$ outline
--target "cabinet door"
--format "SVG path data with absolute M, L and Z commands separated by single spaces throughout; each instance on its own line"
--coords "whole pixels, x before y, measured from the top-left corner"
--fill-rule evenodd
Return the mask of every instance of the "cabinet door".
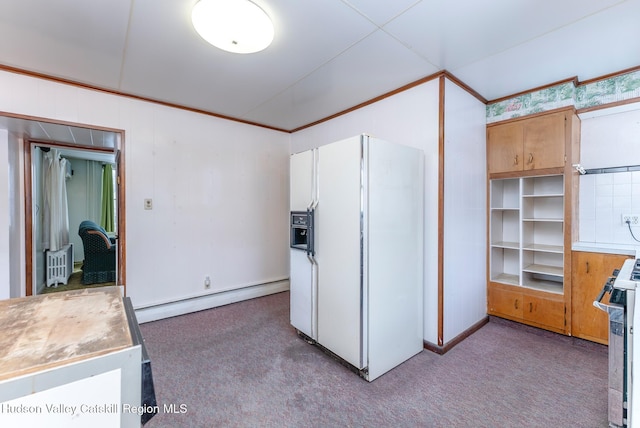
M 488 305 L 489 313 L 493 315 L 503 315 L 507 317 L 521 319 L 523 314 L 523 298 L 522 293 L 498 288 L 490 286 L 488 290 Z
M 488 127 L 487 138 L 487 150 L 488 172 L 493 173 L 523 171 L 522 153 L 523 147 L 523 137 L 522 126 L 520 122 L 516 122 Z
M 522 121 L 523 133 L 523 166 L 524 170 L 540 169 L 558 167 L 563 167 L 565 162 L 565 117 L 563 112 L 554 114 L 535 117 Z
M 524 302 L 523 313 L 523 319 L 538 324 L 556 329 L 565 332 L 565 306 L 562 294 L 556 298 L 536 296 L 524 294 L 523 298 Z
M 608 345 L 608 315 L 603 311 L 593 306 L 593 302 L 596 298 L 614 269 L 621 267 L 624 261 L 628 256 L 621 255 L 581 252 L 572 252 L 572 335 L 581 338 Z M 608 295 L 603 298 L 603 302 L 608 303 Z

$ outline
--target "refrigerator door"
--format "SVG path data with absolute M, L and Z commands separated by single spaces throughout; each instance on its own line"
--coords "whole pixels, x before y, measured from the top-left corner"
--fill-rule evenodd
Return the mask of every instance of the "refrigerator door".
M 366 250 L 368 262 L 365 275 L 368 280 L 368 380 L 372 380 L 423 350 L 423 163 L 424 155 L 420 150 L 371 138 L 368 145 L 367 178 L 367 216 L 368 246 Z
M 316 331 L 316 304 L 315 300 L 316 288 L 315 276 L 316 272 L 315 267 L 305 250 L 290 248 L 290 321 L 293 327 L 315 340 L 317 336 Z M 306 211 L 312 202 L 315 194 L 314 187 L 315 180 L 314 173 L 314 151 L 307 151 L 290 156 L 290 211 Z
M 319 202 L 316 212 L 316 256 L 318 263 L 318 343 L 358 368 L 364 368 L 366 362 L 363 356 L 365 347 L 363 329 L 363 289 L 361 248 L 362 244 L 361 203 L 362 145 L 360 136 L 327 145 L 319 148 L 318 180 Z

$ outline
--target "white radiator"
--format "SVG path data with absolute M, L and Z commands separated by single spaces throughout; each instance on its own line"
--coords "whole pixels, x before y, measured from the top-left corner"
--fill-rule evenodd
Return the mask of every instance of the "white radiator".
M 69 277 L 73 271 L 73 244 L 71 243 L 66 245 L 59 250 L 55 251 L 46 250 L 46 286 L 49 287 L 53 284 L 56 288 L 59 282 L 66 285 Z

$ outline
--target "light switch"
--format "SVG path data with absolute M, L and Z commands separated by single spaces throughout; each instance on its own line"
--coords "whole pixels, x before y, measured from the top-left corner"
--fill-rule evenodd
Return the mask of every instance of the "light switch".
M 149 199 L 144 199 L 144 209 L 147 210 L 152 210 L 153 206 L 152 205 L 152 199 L 148 198 Z

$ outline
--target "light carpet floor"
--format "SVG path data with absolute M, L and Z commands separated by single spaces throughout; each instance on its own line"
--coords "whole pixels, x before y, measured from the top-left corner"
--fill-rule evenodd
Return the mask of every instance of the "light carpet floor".
M 277 294 L 183 316 L 142 324 L 141 328 L 151 358 L 157 397 L 161 410 L 145 427 L 569 427 L 592 428 L 607 426 L 607 347 L 495 319 L 443 355 L 424 351 L 371 383 L 365 381 L 318 349 L 299 338 L 289 323 L 289 292 Z M 166 403 L 185 404 L 186 414 L 173 414 L 161 412 Z

